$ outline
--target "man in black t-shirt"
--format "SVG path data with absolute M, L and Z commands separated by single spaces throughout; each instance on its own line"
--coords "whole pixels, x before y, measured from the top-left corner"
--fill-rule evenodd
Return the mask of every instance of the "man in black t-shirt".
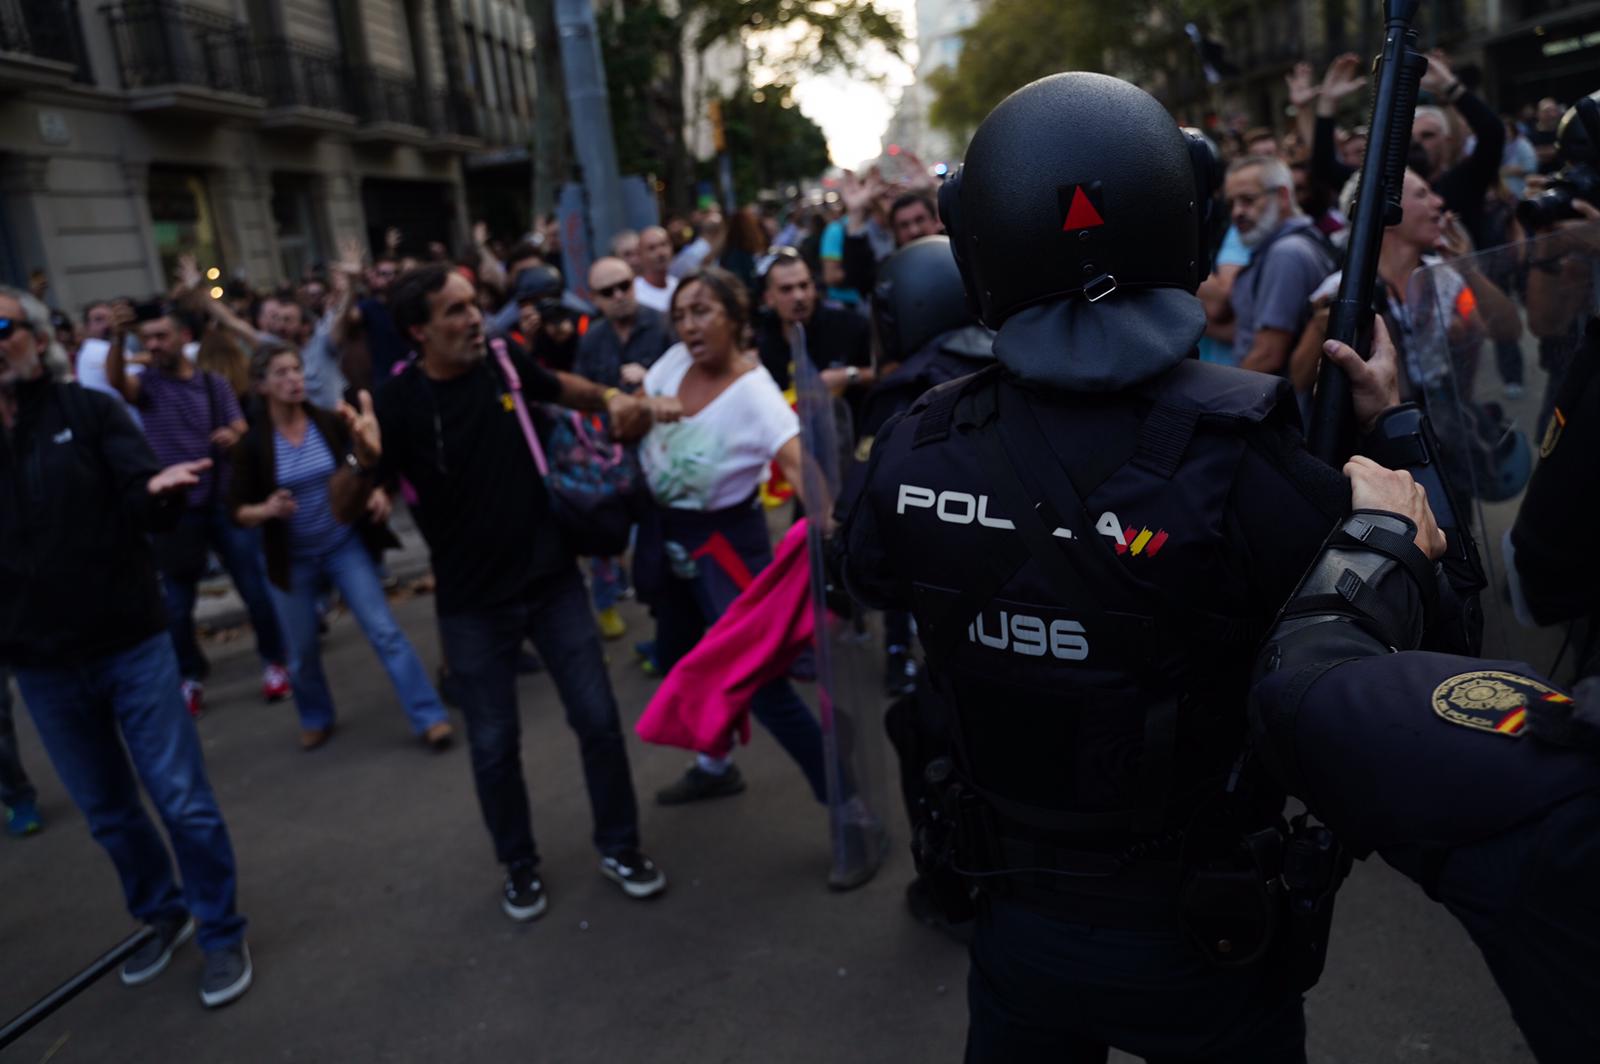
M 516 411 L 515 388 L 526 402 L 545 401 L 610 414 L 615 431 L 624 438 L 642 433 L 652 417 L 675 418 L 676 401 L 632 398 L 570 374 L 546 371 L 516 349 L 506 351 L 518 378 L 514 384 L 497 357 L 490 354 L 472 283 L 445 266 L 429 266 L 410 272 L 397 283 L 390 302 L 398 327 L 419 353 L 412 365 L 379 388 L 376 402 L 362 392 L 360 412 L 344 407 L 365 474 L 403 474 L 418 494 L 417 521 L 430 547 L 437 588 L 437 608 L 445 657 L 459 681 L 478 799 L 499 860 L 509 869 L 501 907 L 515 920 L 534 920 L 546 907 L 522 769 L 515 684 L 518 647 L 528 637 L 547 663 L 580 746 L 603 872 L 631 897 L 645 898 L 665 890 L 665 877 L 639 849 L 636 802 L 617 708 L 593 616 L 572 553 L 566 548 Z
M 872 364 L 869 324 L 860 314 L 822 303 L 807 263 L 793 249 L 782 249 L 772 258 L 762 277 L 763 301 L 768 311 L 758 325 L 758 347 L 760 358 L 781 389 L 791 384 L 791 338 L 796 325 L 804 329 L 806 351 L 828 391 L 858 401 L 875 380 Z

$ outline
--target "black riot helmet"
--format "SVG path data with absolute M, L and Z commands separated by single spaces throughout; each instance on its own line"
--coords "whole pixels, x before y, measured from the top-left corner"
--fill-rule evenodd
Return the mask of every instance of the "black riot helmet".
M 1012 93 L 983 120 L 970 144 L 963 169 L 940 190 L 940 210 L 969 294 L 985 324 L 996 329 L 1015 311 L 1050 300 L 1079 297 L 1098 302 L 1120 289 L 1178 288 L 1193 293 L 1206 273 L 1202 234 L 1204 204 L 1215 176 L 1214 158 L 1201 139 L 1186 136 L 1159 102 L 1139 88 L 1110 76 L 1073 72 L 1042 78 Z
M 977 322 L 968 306 L 961 276 L 947 235 L 931 235 L 914 240 L 890 255 L 879 267 L 872 305 L 874 319 L 885 361 L 902 362 L 945 333 Z

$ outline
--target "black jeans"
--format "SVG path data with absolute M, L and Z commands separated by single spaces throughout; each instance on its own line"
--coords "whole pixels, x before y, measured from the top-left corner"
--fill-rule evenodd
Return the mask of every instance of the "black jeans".
M 21 763 L 14 724 L 10 669 L 0 668 L 0 805 L 11 807 L 36 800 L 36 792 Z
M 576 732 L 594 821 L 593 842 L 602 854 L 610 855 L 639 846 L 637 806 L 617 706 L 606 669 L 599 633 L 576 566 L 535 588 L 526 598 L 491 610 L 439 616 L 440 633 L 446 660 L 459 685 L 478 800 L 500 862 L 538 862 L 522 765 L 519 711 L 516 698 L 517 658 L 524 638 L 530 638 L 544 661 L 565 708 L 567 723 Z
M 1281 989 L 1263 965 L 1237 971 L 1218 969 L 1203 957 L 1181 929 L 1123 930 L 1057 920 L 1011 902 L 990 901 L 980 909 L 971 956 L 966 1064 L 1106 1064 L 1108 1045 L 1145 1058 L 1148 1064 L 1306 1064 L 1302 996 Z

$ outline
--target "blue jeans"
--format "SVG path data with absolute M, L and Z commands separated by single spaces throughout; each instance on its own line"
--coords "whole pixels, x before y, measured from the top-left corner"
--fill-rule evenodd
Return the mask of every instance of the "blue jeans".
M 25 772 L 20 759 L 13 719 L 13 703 L 10 688 L 10 671 L 0 666 L 0 805 L 11 807 L 36 801 L 36 792 Z
M 637 806 L 617 706 L 606 669 L 599 633 L 576 567 L 537 587 L 525 598 L 491 610 L 439 616 L 440 635 L 449 669 L 459 684 L 477 796 L 500 863 L 538 862 L 520 750 L 520 724 L 516 693 L 517 657 L 524 638 L 531 639 L 557 688 L 570 727 L 576 733 L 594 822 L 593 841 L 600 853 L 609 855 L 639 846 Z
M 988 900 L 980 909 L 971 953 L 967 1064 L 1105 1064 L 1108 1045 L 1158 1064 L 1306 1064 L 1302 996 L 1278 985 L 1268 964 L 1232 970 L 1218 968 L 1202 956 L 1181 928 L 1134 930 L 1092 926 L 1049 917 L 1016 903 Z
M 694 648 L 710 625 L 724 614 L 741 592 L 735 580 L 709 556 L 698 559 L 695 578 L 666 577 L 651 603 L 657 626 L 656 649 L 661 670 L 665 673 Z M 828 803 L 824 739 L 818 721 L 787 679 L 773 679 L 755 692 L 750 703 L 751 715 L 762 724 L 799 766 L 818 802 Z M 752 577 L 774 561 L 763 512 L 753 508 L 733 517 L 726 534 Z M 846 794 L 854 789 L 845 781 Z
M 620 558 L 608 558 L 594 557 L 590 559 L 591 590 L 594 607 L 598 612 L 614 607 L 621 597 L 621 592 L 626 586 L 626 570 Z
M 236 868 L 229 836 L 206 775 L 198 735 L 181 693 L 179 671 L 170 639 L 163 633 L 122 651 L 70 668 L 16 668 L 19 687 L 59 778 L 88 821 L 92 836 L 106 849 L 117 870 L 130 914 L 144 922 L 180 918 L 187 912 L 197 918 L 199 942 L 207 952 L 240 941 L 247 923 L 235 910 Z M 140 802 L 140 781 L 166 827 L 172 846 L 172 855 Z M 173 854 L 184 879 L 181 889 L 174 879 Z
M 204 522 L 206 540 L 229 574 L 246 607 L 255 635 L 258 652 L 264 664 L 283 664 L 286 659 L 281 628 L 269 595 L 260 530 L 240 528 L 231 521 L 220 505 L 201 510 L 191 508 L 181 517 L 182 522 Z M 209 669 L 197 641 L 193 617 L 199 580 L 175 579 L 164 574 L 163 580 L 171 637 L 183 679 L 202 680 Z
M 288 667 L 301 724 L 304 729 L 326 729 L 334 723 L 335 708 L 320 654 L 317 601 L 326 580 L 336 586 L 382 663 L 410 721 L 413 731 L 420 735 L 430 726 L 447 720 L 447 714 L 417 654 L 390 612 L 374 563 L 358 537 L 352 534 L 338 547 L 319 558 L 295 558 L 291 563 L 289 592 L 271 586 L 272 597 L 288 644 Z

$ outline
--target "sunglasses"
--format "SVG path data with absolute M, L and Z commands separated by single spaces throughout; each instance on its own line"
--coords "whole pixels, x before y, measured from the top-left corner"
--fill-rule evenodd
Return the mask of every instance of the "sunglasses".
M 8 340 L 14 335 L 18 328 L 27 323 L 10 318 L 0 317 L 0 341 Z
M 594 293 L 597 297 L 608 298 L 619 296 L 633 287 L 633 281 L 631 280 L 621 282 L 608 286 L 595 289 Z

